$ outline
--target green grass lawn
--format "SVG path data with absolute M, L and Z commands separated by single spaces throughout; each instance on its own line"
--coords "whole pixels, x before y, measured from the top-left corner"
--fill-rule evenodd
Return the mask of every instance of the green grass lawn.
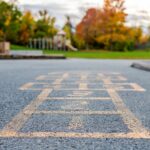
M 62 54 L 66 56 L 68 58 L 80 58 L 97 59 L 150 59 L 150 51 L 149 49 L 147 50 L 137 50 L 129 52 L 113 52 L 101 50 L 95 50 L 72 52 L 71 51 L 67 52 L 55 50 L 44 50 L 43 53 L 46 54 L 50 55 L 51 54 Z M 15 45 L 11 45 L 11 50 L 17 50 L 15 51 L 26 50 L 35 50 L 37 49 L 32 49 L 27 47 Z
M 15 45 L 11 45 L 11 50 L 21 51 L 22 50 L 34 50 L 36 49 L 26 47 L 24 46 Z
M 145 51 L 139 50 L 141 51 L 124 52 L 117 52 L 101 51 L 86 51 L 70 52 L 57 51 L 51 50 L 46 50 L 45 49 L 44 54 L 63 54 L 68 58 L 81 58 L 98 59 L 150 59 L 150 51 Z

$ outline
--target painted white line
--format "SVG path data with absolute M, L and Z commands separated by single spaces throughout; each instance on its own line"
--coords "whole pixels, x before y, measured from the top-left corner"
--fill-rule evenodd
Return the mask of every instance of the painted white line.
M 130 130 L 136 133 L 137 132 L 142 132 L 147 133 L 148 131 L 144 128 L 142 124 L 135 116 L 126 106 L 123 102 L 123 101 L 120 96 L 119 96 L 115 90 L 116 89 L 107 89 L 107 91 L 112 99 L 113 102 L 116 107 L 116 108 L 120 113 L 121 111 L 121 115 L 125 124 L 127 125 Z M 103 80 L 104 84 L 108 84 L 112 82 L 108 79 L 104 79 L 106 80 Z
M 121 113 L 122 112 L 116 111 L 89 111 L 91 110 L 87 111 L 68 111 L 64 110 L 62 111 L 35 111 L 34 114 L 60 114 L 75 115 L 120 115 Z M 27 111 L 23 113 L 27 114 L 31 114 L 33 112 L 29 111 Z
M 137 84 L 136 83 L 132 83 L 131 85 L 135 91 L 143 92 L 147 91 L 146 90 Z
M 41 104 L 45 101 L 52 91 L 53 89 L 52 89 L 47 88 L 43 89 L 39 96 L 28 105 L 18 114 L 7 124 L 6 125 L 3 129 L 3 131 L 19 131 L 25 123 L 31 116 Z M 28 83 L 21 87 L 22 90 L 27 89 L 35 83 Z M 64 74 L 63 76 L 62 74 L 62 78 L 56 80 L 55 82 L 59 82 L 60 83 L 62 82 L 64 78 L 68 77 L 68 74 Z M 26 112 L 30 112 L 31 113 L 26 113 Z M 57 88 L 56 86 L 55 88 Z
M 87 77 L 90 73 L 86 74 L 82 72 L 75 73 L 70 75 L 75 75 L 80 77 L 80 81 L 75 83 L 79 83 L 79 89 L 74 88 L 70 89 L 64 88 L 66 89 L 60 89 L 63 84 L 61 82 L 69 77 L 69 73 L 62 74 L 61 78 L 57 79 L 54 83 L 50 84 L 44 83 L 39 83 L 49 86 L 50 89 L 46 88 L 45 89 L 39 88 L 31 88 L 35 83 L 29 83 L 22 86 L 19 90 L 42 90 L 41 94 L 17 115 L 13 118 L 11 122 L 6 125 L 0 132 L 0 137 L 9 138 L 13 137 L 20 138 L 38 138 L 36 137 L 43 138 L 49 137 L 84 138 L 117 138 L 146 139 L 150 139 L 150 133 L 147 129 L 143 127 L 142 123 L 136 117 L 126 106 L 121 98 L 116 91 L 135 91 L 142 92 L 146 90 L 135 83 L 113 83 L 110 81 L 126 81 L 127 79 L 118 73 L 104 73 L 106 74 L 99 73 L 98 77 L 105 85 L 106 89 L 88 89 Z M 62 132 L 38 132 L 22 133 L 18 132 L 22 127 L 26 121 L 30 118 L 32 114 L 43 114 L 47 115 L 51 114 L 74 115 L 71 121 L 69 125 L 69 129 L 75 129 L 84 127 L 81 116 L 74 116 L 77 115 L 121 115 L 124 122 L 127 126 L 133 132 L 125 133 L 84 133 L 68 132 L 70 133 Z M 118 111 L 84 111 L 80 110 L 76 111 L 75 110 L 71 111 L 38 111 L 37 109 L 45 100 L 75 100 L 79 101 L 84 104 L 87 104 L 87 100 L 112 100 Z M 58 91 L 70 91 L 75 90 L 71 97 L 48 97 L 54 88 Z M 92 91 L 107 91 L 110 97 L 84 97 Z M 39 76 L 36 80 L 45 80 L 47 78 L 52 78 L 52 76 Z M 123 88 L 127 85 L 132 87 L 130 88 Z M 58 74 L 53 74 L 56 78 Z M 53 89 L 50 88 L 51 84 L 53 87 Z
M 107 100 L 111 100 L 111 98 L 109 97 L 48 97 L 47 100 L 86 100 L 95 101 L 99 100 L 100 101 Z
M 88 89 L 87 84 L 88 83 L 80 83 L 79 86 L 79 90 L 87 90 Z
M 27 106 L 17 115 L 3 128 L 3 131 L 19 131 L 27 120 L 31 117 L 31 116 L 36 110 L 45 100 L 52 91 L 51 89 L 44 89 L 38 97 L 34 100 Z M 26 112 L 27 112 L 29 111 L 31 112 L 27 114 Z
M 140 132 L 132 133 L 134 132 L 126 133 L 84 133 L 72 132 L 66 133 L 68 132 L 34 132 L 24 133 L 20 133 L 9 131 L 7 132 L 0 132 L 0 137 L 3 138 L 48 138 L 52 137 L 57 138 L 81 138 L 98 139 L 108 138 L 112 139 L 110 138 L 121 139 L 150 139 L 150 133 L 146 134 L 144 132 Z
M 35 83 L 31 82 L 26 84 L 24 84 L 21 88 L 20 86 L 19 90 L 27 90 L 32 87 Z

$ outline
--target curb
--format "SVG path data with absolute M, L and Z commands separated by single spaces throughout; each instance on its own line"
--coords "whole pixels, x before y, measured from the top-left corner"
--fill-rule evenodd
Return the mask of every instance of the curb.
M 150 65 L 149 65 L 145 63 L 140 62 L 142 63 L 133 63 L 131 66 L 131 67 L 142 70 L 146 71 L 150 71 Z
M 5 60 L 12 59 L 65 59 L 67 58 L 63 55 L 0 55 L 0 59 L 2 60 L 7 59 Z

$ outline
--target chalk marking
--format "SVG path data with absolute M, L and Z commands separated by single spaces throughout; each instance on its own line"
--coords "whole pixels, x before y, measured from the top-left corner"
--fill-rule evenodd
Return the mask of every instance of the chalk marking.
M 128 81 L 126 80 L 128 79 L 120 75 L 119 77 L 118 75 L 118 80 L 124 81 Z
M 24 133 L 20 133 L 9 131 L 7 132 L 0 132 L 0 137 L 3 138 L 48 138 L 52 137 L 57 138 L 81 138 L 98 139 L 109 138 L 113 139 L 111 138 L 120 139 L 150 139 L 150 133 L 146 134 L 142 132 L 132 133 L 134 132 L 124 133 L 84 133 L 72 132 L 66 133 L 68 132 L 34 132 Z
M 60 85 L 62 84 L 60 83 L 70 75 L 68 73 L 64 73 L 66 74 L 63 74 L 63 76 L 55 81 L 53 84 Z
M 107 91 L 112 99 L 113 103 L 115 104 L 116 108 L 120 113 L 121 111 L 121 115 L 125 124 L 127 125 L 129 129 L 133 131 L 134 133 L 138 132 L 142 132 L 146 133 L 148 132 L 142 125 L 142 124 L 133 114 L 126 106 L 123 102 L 123 101 L 120 97 L 116 92 L 114 89 L 107 89 Z M 103 80 L 104 84 L 108 84 L 112 82 L 108 79 L 105 79 Z
M 143 92 L 147 91 L 146 90 L 137 84 L 136 83 L 132 83 L 131 85 L 133 88 L 134 90 L 135 88 L 135 91 Z
M 36 110 L 47 98 L 53 90 L 54 89 L 43 89 L 43 90 L 39 96 L 28 105 L 18 114 L 7 124 L 6 125 L 3 129 L 3 131 L 19 131 L 25 123 L 31 116 Z M 59 79 L 59 83 L 61 83 L 62 82 L 64 78 L 68 77 L 68 74 L 64 74 L 62 77 L 62 78 Z M 25 89 L 32 85 L 31 83 L 27 83 L 29 84 L 25 84 L 22 88 L 23 89 Z M 57 80 L 53 82 L 58 82 L 58 80 Z M 28 112 L 29 112 L 30 110 L 30 113 L 25 113 Z
M 35 83 L 31 82 L 26 84 L 25 84 L 20 88 L 18 89 L 21 90 L 27 90 L 32 87 Z
M 60 114 L 75 115 L 118 115 L 122 113 L 118 111 L 75 111 L 77 110 L 72 111 L 68 111 L 64 110 L 65 111 L 35 111 L 34 114 Z M 26 110 L 25 114 L 30 114 L 33 112 L 27 111 Z
M 36 110 L 45 100 L 52 91 L 51 89 L 44 89 L 39 96 L 28 105 L 17 115 L 3 128 L 3 131 L 19 131 L 27 120 L 31 117 L 31 116 Z M 31 112 L 27 114 L 26 112 L 29 111 Z
M 98 101 L 111 100 L 111 98 L 109 97 L 76 97 L 78 98 L 74 97 L 48 97 L 47 100 L 78 100 L 76 101 L 81 100 L 87 100 L 94 101 Z
M 79 90 L 87 90 L 88 88 L 87 87 L 87 83 L 80 83 L 79 86 Z
M 87 74 L 81 74 L 80 81 L 88 80 L 87 79 Z
M 82 96 L 83 97 L 48 97 L 49 95 L 52 91 L 52 89 L 39 89 L 43 90 L 39 96 L 26 107 L 25 108 L 25 109 L 12 119 L 12 121 L 5 126 L 3 130 L 0 131 L 0 137 L 9 138 L 13 137 L 22 138 L 43 138 L 50 137 L 83 138 L 115 138 L 142 139 L 150 139 L 150 132 L 146 129 L 144 128 L 142 124 L 134 115 L 125 105 L 120 97 L 117 93 L 116 91 L 135 91 L 142 92 L 146 90 L 134 83 L 121 83 L 123 84 L 117 83 L 112 83 L 111 80 L 115 81 L 116 80 L 121 80 L 122 81 L 127 79 L 121 76 L 120 77 L 120 73 L 106 73 L 105 75 L 103 74 L 99 74 L 107 89 L 95 89 L 94 91 L 103 90 L 107 91 L 111 97 L 112 98 L 106 97 L 90 97 L 84 98 L 81 93 L 76 91 L 74 94 L 78 96 Z M 26 121 L 30 118 L 32 114 L 42 114 L 40 113 L 47 114 L 62 114 L 83 115 L 93 115 L 91 114 L 98 115 L 105 115 L 120 114 L 123 118 L 124 123 L 125 123 L 132 132 L 126 133 L 84 133 L 68 132 L 70 133 L 62 132 L 40 132 L 20 133 L 18 132 Z M 118 111 L 73 111 L 69 112 L 63 111 L 37 111 L 37 107 L 41 104 L 46 100 L 53 100 L 51 99 L 60 100 L 84 100 L 83 102 L 86 100 L 108 100 L 112 99 L 112 101 L 115 105 Z M 70 129 L 74 129 L 79 128 L 83 126 L 83 122 L 79 116 L 76 116 L 76 118 L 73 118 L 71 123 L 70 121 Z M 62 78 L 55 81 L 53 85 L 55 85 L 53 89 L 58 88 L 59 89 L 61 85 L 61 82 L 68 77 L 68 73 L 67 73 L 63 75 L 63 80 Z M 129 85 L 134 89 L 114 89 L 112 85 L 112 87 L 108 87 L 108 84 L 117 85 Z M 81 82 L 79 87 L 82 88 L 77 90 L 81 91 L 82 89 L 82 93 L 90 91 L 92 90 L 87 90 L 87 83 Z M 19 89 L 24 90 L 30 89 L 31 90 L 35 88 L 29 88 L 32 87 L 34 83 L 29 83 L 27 84 L 26 84 Z M 84 74 L 84 78 L 82 75 L 81 80 L 83 81 L 87 79 Z M 119 75 L 116 77 L 108 77 L 111 75 Z M 41 78 L 42 80 L 42 76 L 38 78 L 40 79 Z M 82 74 L 80 72 L 78 75 Z M 67 90 L 71 90 L 69 89 L 64 89 Z
M 68 97 L 80 97 L 87 96 L 93 93 L 90 91 L 84 91 L 78 90 L 80 91 L 74 91 L 73 93 L 68 95 Z M 83 88 L 84 88 L 84 87 L 83 86 Z

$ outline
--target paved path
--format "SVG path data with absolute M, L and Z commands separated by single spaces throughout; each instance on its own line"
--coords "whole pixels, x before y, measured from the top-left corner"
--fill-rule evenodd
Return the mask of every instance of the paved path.
M 35 50 L 31 51 L 23 50 L 25 51 L 21 50 L 23 51 L 10 51 L 10 54 L 15 55 L 23 55 L 32 56 L 30 55 L 34 56 L 38 56 L 43 54 L 42 50 Z
M 53 60 L 49 61 L 0 61 L 0 72 L 1 76 L 0 85 L 1 89 L 0 96 L 0 149 L 13 150 L 33 149 L 37 150 L 44 149 L 62 149 L 67 150 L 74 149 L 97 150 L 115 149 L 119 150 L 134 149 L 139 149 L 148 150 L 150 146 L 150 91 L 150 82 L 149 84 L 150 77 L 149 72 L 146 72 L 130 68 L 131 61 L 94 60 L 60 60 L 58 61 Z

